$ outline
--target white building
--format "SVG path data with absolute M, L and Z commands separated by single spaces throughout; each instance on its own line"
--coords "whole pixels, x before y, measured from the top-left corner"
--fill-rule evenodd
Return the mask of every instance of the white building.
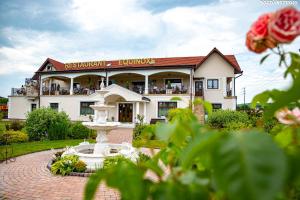
M 196 97 L 200 97 L 212 103 L 214 108 L 231 109 L 236 110 L 235 80 L 242 72 L 238 64 L 234 55 L 224 55 L 215 48 L 207 56 L 184 57 L 128 59 L 122 60 L 85 62 L 73 63 L 62 63 L 49 58 L 45 61 L 35 74 L 32 79 L 27 79 L 25 85 L 20 88 L 13 88 L 11 96 L 9 96 L 8 111 L 8 117 L 11 119 L 25 119 L 28 112 L 40 107 L 50 107 L 59 111 L 64 111 L 70 116 L 71 120 L 78 120 L 85 121 L 90 120 L 90 116 L 93 115 L 93 111 L 89 106 L 97 101 L 97 96 L 94 92 L 100 87 L 101 80 L 104 80 L 106 87 L 109 92 L 105 98 L 106 103 L 117 106 L 114 109 L 110 110 L 108 120 L 130 123 L 135 122 L 138 114 L 143 115 L 146 122 L 150 122 L 150 120 L 164 117 L 169 109 L 174 108 L 184 108 L 189 106 L 189 102 Z M 181 100 L 172 100 L 173 97 L 180 97 Z

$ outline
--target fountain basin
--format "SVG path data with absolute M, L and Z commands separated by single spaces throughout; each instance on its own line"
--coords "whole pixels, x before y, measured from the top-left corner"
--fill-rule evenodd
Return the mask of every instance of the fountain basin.
M 69 148 L 64 152 L 62 156 L 69 155 L 75 155 L 79 156 L 80 160 L 84 161 L 87 165 L 87 170 L 90 171 L 95 171 L 95 170 L 103 167 L 103 163 L 106 158 L 121 155 L 135 162 L 138 157 L 138 153 L 137 150 L 128 143 L 117 144 L 111 143 L 102 143 L 100 144 L 84 144 L 76 146 Z M 101 153 L 96 154 L 93 152 L 96 146 L 97 149 L 97 146 L 102 149 Z

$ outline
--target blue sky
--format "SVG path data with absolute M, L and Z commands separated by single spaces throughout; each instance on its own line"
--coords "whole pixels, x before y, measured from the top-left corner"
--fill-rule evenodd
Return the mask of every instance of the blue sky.
M 253 1 L 233 0 L 198 1 L 176 0 L 114 0 L 106 1 L 90 0 L 86 1 L 74 0 L 24 1 L 20 0 L 1 0 L 0 5 L 0 96 L 9 96 L 11 87 L 19 87 L 23 84 L 26 77 L 31 77 L 48 56 L 63 62 L 115 59 L 122 58 L 183 56 L 206 55 L 213 47 L 217 47 L 225 54 L 235 54 L 245 74 L 237 80 L 237 86 L 238 102 L 242 101 L 241 91 L 244 86 L 247 92 L 246 101 L 249 102 L 254 95 L 266 89 L 279 88 L 284 88 L 289 85 L 289 81 L 282 78 L 283 68 L 276 67 L 277 60 L 275 56 L 270 58 L 263 65 L 259 65 L 259 61 L 262 56 L 249 52 L 245 46 L 245 35 L 251 24 L 260 14 L 278 9 L 285 5 L 267 5 L 258 0 Z M 299 38 L 291 45 L 285 47 L 289 50 L 298 51 L 300 42 Z M 297 1 L 297 8 L 300 3 Z

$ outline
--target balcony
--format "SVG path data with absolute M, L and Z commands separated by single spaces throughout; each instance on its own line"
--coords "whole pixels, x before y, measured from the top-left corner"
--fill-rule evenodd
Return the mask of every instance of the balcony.
M 165 87 L 153 87 L 149 88 L 149 94 L 188 94 L 188 88 L 185 86 L 181 86 L 183 87 L 177 87 L 169 88 L 169 89 Z
M 21 86 L 23 87 L 17 88 L 12 88 L 11 91 L 11 96 L 23 96 L 34 97 L 38 96 L 38 85 L 37 81 L 29 78 L 26 78 L 25 80 L 25 84 Z
M 42 89 L 42 94 L 45 95 L 69 95 L 70 93 L 70 88 L 68 87 L 62 87 L 52 88 L 44 86 Z

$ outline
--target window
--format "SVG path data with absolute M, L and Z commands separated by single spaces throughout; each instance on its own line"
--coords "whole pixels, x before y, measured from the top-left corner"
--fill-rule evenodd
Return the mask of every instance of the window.
M 167 116 L 169 110 L 172 109 L 177 108 L 177 102 L 158 102 L 158 117 Z
M 182 87 L 182 80 L 180 79 L 165 79 L 165 86 L 167 89 L 171 89 L 172 88 L 173 89 L 179 88 L 180 90 Z M 169 86 L 170 83 L 171 88 L 167 88 L 169 87 L 167 86 Z
M 32 103 L 31 106 L 31 111 L 32 111 L 36 110 L 37 104 L 36 103 Z
M 213 110 L 223 109 L 222 108 L 222 104 L 218 103 L 214 103 L 212 104 Z
M 207 82 L 207 89 L 218 89 L 219 87 L 219 80 L 217 79 L 208 79 Z
M 58 103 L 50 103 L 50 108 L 54 110 L 58 111 L 59 105 Z
M 96 103 L 94 102 L 80 102 L 80 115 L 92 115 L 94 114 L 94 110 L 90 107 L 90 105 L 94 105 Z

